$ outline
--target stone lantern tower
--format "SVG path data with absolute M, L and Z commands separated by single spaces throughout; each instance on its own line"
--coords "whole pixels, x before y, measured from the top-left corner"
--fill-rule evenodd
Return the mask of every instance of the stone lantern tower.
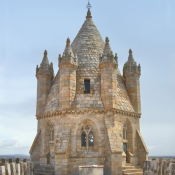
M 61 175 L 76 174 L 79 170 L 79 166 L 84 165 L 103 165 L 105 172 L 114 175 L 129 174 L 132 168 L 132 173 L 144 173 L 138 167 L 142 167 L 143 161 L 147 159 L 148 151 L 141 135 L 140 130 L 141 107 L 140 92 L 140 85 L 139 80 L 141 73 L 140 65 L 137 65 L 132 55 L 132 50 L 129 50 L 129 57 L 123 68 L 123 76 L 120 72 L 118 66 L 118 58 L 117 54 L 113 54 L 108 36 L 104 41 L 101 36 L 92 19 L 90 8 L 88 7 L 88 11 L 84 23 L 72 43 L 68 37 L 63 55 L 59 55 L 58 60 L 59 69 L 55 77 L 53 71 L 53 63 L 49 64 L 47 56 L 47 51 L 44 52 L 44 57 L 39 68 L 38 66 L 36 72 L 37 82 L 37 104 L 36 115 L 38 123 L 38 127 L 36 136 L 30 150 L 31 160 L 37 164 L 36 173 L 44 174 L 49 171 L 50 174 Z

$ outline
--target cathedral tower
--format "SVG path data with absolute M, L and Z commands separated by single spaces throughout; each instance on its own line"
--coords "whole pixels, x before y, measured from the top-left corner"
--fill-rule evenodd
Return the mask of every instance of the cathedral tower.
M 123 68 L 123 75 L 121 75 L 118 65 L 118 57 L 116 53 L 114 56 L 109 42 L 109 37 L 103 40 L 99 32 L 92 19 L 90 8 L 90 4 L 88 4 L 88 11 L 84 22 L 78 33 L 72 43 L 67 39 L 65 49 L 63 55 L 59 55 L 58 61 L 59 67 L 58 72 L 54 78 L 53 65 L 49 63 L 47 56 L 47 51 L 44 52 L 44 56 L 40 67 L 37 66 L 36 75 L 38 83 L 37 86 L 37 110 L 36 114 L 38 122 L 38 128 L 36 136 L 30 150 L 31 160 L 37 164 L 39 174 L 45 174 L 44 169 L 50 170 L 50 174 L 61 175 L 78 174 L 79 166 L 90 165 L 103 165 L 105 174 L 119 175 L 124 174 L 128 162 L 134 169 L 134 166 L 142 166 L 143 161 L 147 159 L 148 151 L 141 135 L 140 130 L 140 119 L 141 115 L 140 98 L 140 87 L 139 80 L 141 69 L 134 60 L 131 49 L 129 52 L 129 57 Z

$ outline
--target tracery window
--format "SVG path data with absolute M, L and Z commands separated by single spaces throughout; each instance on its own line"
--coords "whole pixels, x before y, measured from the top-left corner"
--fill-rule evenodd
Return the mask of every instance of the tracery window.
M 127 125 L 125 123 L 123 126 L 123 139 L 127 140 Z
M 81 132 L 81 146 L 84 147 L 93 147 L 94 145 L 94 136 L 93 127 L 88 125 L 86 125 L 82 127 Z

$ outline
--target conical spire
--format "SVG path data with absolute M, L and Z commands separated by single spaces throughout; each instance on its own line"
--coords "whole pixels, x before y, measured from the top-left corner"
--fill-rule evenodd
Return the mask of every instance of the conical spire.
M 74 58 L 74 52 L 73 54 L 72 48 L 70 43 L 70 39 L 68 37 L 66 41 L 66 46 L 62 56 L 60 54 L 59 56 L 58 60 L 59 58 L 59 65 L 62 64 L 69 63 L 77 65 L 77 60 L 78 62 L 76 55 Z
M 112 53 L 112 52 L 109 42 L 109 38 L 107 36 L 105 40 L 105 45 L 103 53 L 105 55 L 111 55 Z
M 44 55 L 42 61 L 40 65 L 40 68 L 37 64 L 36 71 L 36 76 L 39 72 L 39 74 L 45 74 L 52 75 L 52 79 L 54 76 L 53 63 L 48 64 L 50 63 L 49 62 L 47 55 L 48 54 L 46 49 L 44 52 Z
M 103 54 L 100 61 L 100 64 L 106 62 L 110 62 L 115 64 L 119 63 L 118 62 L 117 58 L 118 59 L 117 55 L 114 56 L 109 43 L 109 39 L 110 38 L 106 37 L 105 42 L 105 48 L 104 46 Z
M 132 50 L 130 48 L 129 51 L 128 62 L 135 63 L 135 61 L 132 54 Z
M 66 46 L 64 51 L 64 55 L 67 56 L 71 55 L 73 58 L 74 56 L 71 45 L 70 44 L 70 39 L 68 37 L 66 41 Z
M 133 56 L 132 51 L 133 50 L 129 49 L 129 54 L 127 62 L 124 64 L 123 71 L 123 75 L 126 75 L 128 73 L 135 73 L 133 72 L 140 74 L 141 74 L 141 68 L 140 63 L 137 67 L 137 63 L 135 61 Z
M 48 54 L 46 49 L 44 52 L 44 55 L 42 61 L 40 65 L 40 67 L 44 68 L 49 67 L 49 61 L 47 55 Z

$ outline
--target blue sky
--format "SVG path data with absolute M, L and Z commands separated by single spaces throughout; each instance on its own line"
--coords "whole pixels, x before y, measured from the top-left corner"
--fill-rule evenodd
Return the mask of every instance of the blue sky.
M 47 49 L 49 61 L 53 62 L 55 73 L 58 71 L 58 54 L 62 54 L 65 46 L 66 38 L 70 37 L 71 41 L 75 38 L 85 19 L 87 10 L 86 8 L 87 0 L 75 0 L 77 1 L 66 0 L 62 1 L 58 0 L 32 0 L 28 1 L 18 0 L 6 0 L 0 2 L 0 14 L 1 18 L 0 27 L 0 154 L 28 154 L 31 145 L 36 134 L 37 121 L 35 117 L 36 99 L 36 84 L 35 71 L 36 65 L 40 63 L 42 59 L 44 50 Z M 141 64 L 142 74 L 140 79 L 141 89 L 142 117 L 140 121 L 141 131 L 150 153 L 150 155 L 175 155 L 175 139 L 174 135 L 175 131 L 175 97 L 174 93 L 175 87 L 175 19 L 175 0 L 131 0 L 118 1 L 114 0 L 106 1 L 95 1 L 91 0 L 93 20 L 104 39 L 108 35 L 113 52 L 118 54 L 119 66 L 121 73 L 124 64 L 127 60 L 128 56 L 128 51 L 131 47 L 136 62 Z

